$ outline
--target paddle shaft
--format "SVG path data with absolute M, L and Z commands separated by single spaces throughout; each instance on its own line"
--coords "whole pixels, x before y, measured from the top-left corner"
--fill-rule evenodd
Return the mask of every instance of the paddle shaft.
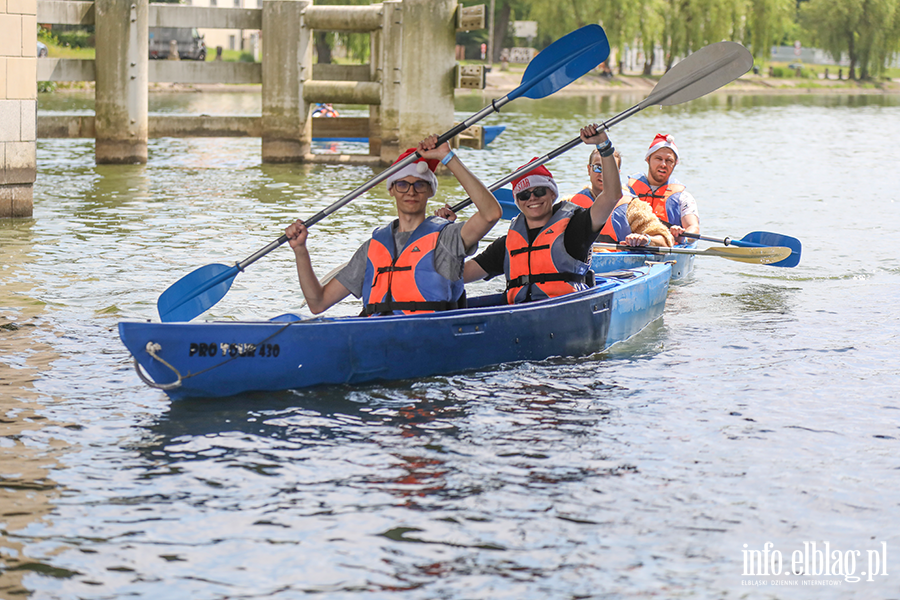
M 587 25 L 557 40 L 533 59 L 526 69 L 521 83 L 517 88 L 438 137 L 438 147 L 486 116 L 497 111 L 508 102 L 523 95 L 533 99 L 549 96 L 594 68 L 608 57 L 610 48 L 604 30 L 598 25 Z M 160 297 L 157 303 L 162 321 L 184 320 L 189 321 L 211 307 L 224 296 L 237 274 L 288 240 L 284 235 L 233 266 L 207 265 L 190 273 L 168 288 Z M 394 164 L 374 178 L 307 220 L 306 225 L 311 226 L 342 207 L 355 198 L 422 156 L 416 152 Z
M 598 132 L 605 131 L 647 107 L 658 104 L 662 105 L 668 100 L 672 100 L 669 104 L 680 104 L 703 96 L 733 81 L 749 70 L 752 65 L 752 55 L 742 46 L 732 42 L 720 42 L 705 47 L 682 60 L 660 79 L 646 99 L 596 126 Z M 581 138 L 578 136 L 552 151 L 534 160 L 491 185 L 489 189 L 493 191 L 525 173 L 555 158 L 581 144 Z M 455 212 L 470 205 L 472 199 L 466 199 L 450 209 Z
M 304 221 L 305 227 L 310 227 L 327 217 L 372 188 L 387 179 L 392 175 L 421 157 L 418 152 L 414 152 L 402 160 L 395 163 L 381 173 L 314 215 L 310 218 Z M 439 137 L 436 146 L 440 146 L 488 115 L 496 111 L 512 99 L 507 95 L 481 110 Z M 289 240 L 285 234 L 277 239 L 240 262 L 235 266 L 241 271 Z
M 539 67 L 542 63 L 545 67 L 536 73 L 529 73 L 526 68 L 525 80 L 514 90 L 500 99 L 492 100 L 490 104 L 440 136 L 437 141 L 436 147 L 440 146 L 487 116 L 498 111 L 509 102 L 528 93 L 531 89 L 558 74 L 561 64 L 571 64 L 588 57 L 601 43 L 605 45 L 604 56 L 594 66 L 605 60 L 609 50 L 605 34 L 602 29 L 596 26 L 588 26 L 566 36 L 570 42 L 577 39 L 578 32 L 585 31 L 592 27 L 601 33 L 595 43 L 584 45 L 576 50 L 568 49 L 564 60 L 553 60 L 553 55 L 551 50 L 549 62 L 541 63 L 538 57 L 533 64 Z M 418 152 L 414 152 L 318 213 L 303 222 L 308 228 L 328 216 L 398 171 L 421 157 Z M 282 236 L 237 264 L 237 268 L 241 271 L 273 250 L 288 241 L 286 234 Z M 577 138 L 570 147 L 574 147 L 581 139 Z M 553 44 L 544 51 L 553 49 Z M 539 98 L 543 95 L 539 90 Z M 496 186 L 501 187 L 505 182 Z M 565 38 L 558 41 L 564 42 Z
M 631 246 L 620 244 L 595 243 L 592 247 L 606 249 L 662 255 L 669 254 L 684 254 L 706 256 L 715 256 L 732 260 L 770 265 L 789 256 L 791 252 L 791 248 L 770 246 L 751 248 L 730 247 L 724 248 L 709 248 L 701 250 L 678 248 L 647 246 Z
M 749 242 L 745 242 L 741 240 L 735 240 L 730 237 L 726 237 L 723 239 L 703 236 L 696 234 L 684 232 L 682 235 L 689 238 L 711 242 L 720 243 L 726 246 L 747 247 L 764 247 L 766 245 Z

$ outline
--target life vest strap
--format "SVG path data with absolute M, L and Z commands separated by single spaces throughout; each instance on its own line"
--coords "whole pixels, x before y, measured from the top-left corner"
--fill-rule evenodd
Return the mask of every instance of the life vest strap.
M 462 307 L 459 301 L 452 302 L 444 301 L 412 301 L 402 302 L 386 301 L 388 302 L 374 303 L 366 305 L 363 311 L 363 316 L 369 316 L 377 314 L 391 314 L 396 311 L 443 311 L 456 309 Z
M 405 266 L 395 266 L 391 265 L 391 266 L 380 267 L 376 270 L 378 274 L 389 272 L 409 271 L 413 268 L 409 265 Z
M 523 253 L 536 251 L 549 249 L 551 245 L 547 244 L 548 245 L 534 246 L 530 246 L 517 249 L 510 251 L 510 256 L 515 256 Z
M 509 281 L 507 285 L 507 291 L 514 288 L 523 287 L 530 284 L 535 284 L 560 281 L 574 283 L 585 283 L 586 279 L 584 275 L 580 275 L 572 273 L 554 273 L 552 274 L 539 274 L 523 275 Z

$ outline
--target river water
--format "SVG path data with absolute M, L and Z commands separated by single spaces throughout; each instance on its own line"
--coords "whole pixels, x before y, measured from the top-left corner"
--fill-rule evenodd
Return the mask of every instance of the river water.
M 146 166 L 94 166 L 91 140 L 39 140 L 34 219 L 0 222 L 0 598 L 299 598 L 317 592 L 328 598 L 900 598 L 900 376 L 898 372 L 900 273 L 896 234 L 900 220 L 900 98 L 893 96 L 748 96 L 719 94 L 684 106 L 648 109 L 619 124 L 611 134 L 629 174 L 643 169 L 643 155 L 655 132 L 673 133 L 683 158 L 675 173 L 698 198 L 704 234 L 739 237 L 756 229 L 791 235 L 803 241 L 802 263 L 789 270 L 698 256 L 692 277 L 672 286 L 664 316 L 629 341 L 587 358 L 519 364 L 422 380 L 174 402 L 139 381 L 115 329 L 122 319 L 156 319 L 156 297 L 182 275 L 204 264 L 241 260 L 279 236 L 292 218 L 314 214 L 375 174 L 364 167 L 260 165 L 258 139 L 152 139 Z M 514 101 L 486 122 L 508 128 L 488 149 L 459 151 L 472 170 L 489 182 L 571 139 L 584 123 L 610 117 L 643 98 L 622 95 Z M 228 295 L 203 318 L 253 319 L 302 309 L 291 253 L 282 247 L 240 274 Z M 393 210 L 382 186 L 316 226 L 310 245 L 320 275 L 340 264 Z M 257 95 L 171 94 L 151 100 L 153 112 L 259 112 Z M 576 150 L 548 165 L 566 195 L 586 184 L 586 151 Z M 91 110 L 91 101 L 58 95 L 41 100 L 41 110 Z M 457 100 L 460 119 L 480 109 L 486 100 L 476 96 Z M 462 199 L 454 180 L 442 177 L 438 201 Z M 331 312 L 352 315 L 359 307 L 348 301 Z

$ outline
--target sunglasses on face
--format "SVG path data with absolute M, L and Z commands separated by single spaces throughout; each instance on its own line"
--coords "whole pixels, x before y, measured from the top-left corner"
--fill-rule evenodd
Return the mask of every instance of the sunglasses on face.
M 549 189 L 543 186 L 539 186 L 532 189 L 523 191 L 516 194 L 517 200 L 521 202 L 526 202 L 533 194 L 536 198 L 540 198 L 544 196 L 548 193 Z
M 427 192 L 431 186 L 428 182 L 421 180 L 416 181 L 413 183 L 403 180 L 398 180 L 393 183 L 393 187 L 396 188 L 399 193 L 406 193 L 412 185 L 415 192 L 421 194 Z
M 593 172 L 599 174 L 603 173 L 602 172 L 602 166 L 597 164 L 593 164 L 591 165 L 590 165 Z

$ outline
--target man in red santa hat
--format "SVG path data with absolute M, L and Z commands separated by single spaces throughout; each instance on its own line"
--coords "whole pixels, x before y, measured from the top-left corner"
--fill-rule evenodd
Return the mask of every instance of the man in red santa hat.
M 363 314 L 370 315 L 422 313 L 457 308 L 464 304 L 463 264 L 465 257 L 474 253 L 478 243 L 501 217 L 502 210 L 497 200 L 484 184 L 470 172 L 446 143 L 437 146 L 438 136 L 432 135 L 401 155 L 397 162 L 417 151 L 420 158 L 392 174 L 386 180 L 388 190 L 396 202 L 398 219 L 373 231 L 372 238 L 362 245 L 347 264 L 334 278 L 323 285 L 313 271 L 307 245 L 308 231 L 300 219 L 284 230 L 295 256 L 300 285 L 310 310 L 315 314 L 322 312 L 351 294 L 363 300 Z M 464 222 L 452 222 L 439 217 L 426 217 L 426 201 L 436 193 L 438 185 L 434 172 L 439 162 L 444 164 L 458 180 L 479 211 Z
M 492 242 L 486 250 L 465 264 L 465 281 L 469 282 L 504 274 L 507 282 L 506 303 L 512 304 L 558 296 L 586 288 L 592 245 L 622 194 L 619 177 L 611 177 L 588 209 L 566 201 L 556 203 L 558 188 L 549 170 L 540 165 L 512 181 L 516 204 L 521 213 L 512 220 L 508 234 Z M 598 132 L 595 124 L 582 128 L 580 135 L 585 143 L 596 144 L 603 172 L 618 173 L 612 144 L 605 132 Z
M 657 134 L 653 140 L 646 154 L 645 159 L 649 167 L 646 175 L 636 174 L 628 179 L 628 190 L 635 196 L 651 204 L 654 213 L 662 222 L 668 226 L 677 243 L 681 243 L 685 240 L 681 236 L 684 232 L 700 234 L 699 215 L 695 199 L 685 188 L 684 184 L 673 178 L 672 174 L 679 161 L 678 150 L 671 135 Z M 623 238 L 626 232 L 619 232 Z

